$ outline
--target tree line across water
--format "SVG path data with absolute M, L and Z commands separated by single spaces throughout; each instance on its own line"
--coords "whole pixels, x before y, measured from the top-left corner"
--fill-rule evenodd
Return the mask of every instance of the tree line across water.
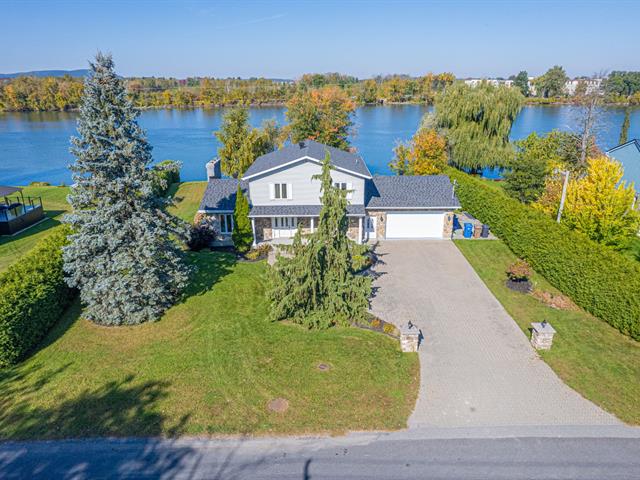
M 299 92 L 331 85 L 344 90 L 350 98 L 361 104 L 414 102 L 431 103 L 438 92 L 455 81 L 455 76 L 449 73 L 429 74 L 415 78 L 399 75 L 363 80 L 340 74 L 308 74 L 296 81 L 255 78 L 249 79 L 229 78 L 225 79 L 207 78 L 190 78 L 183 80 L 171 78 L 130 78 L 125 81 L 127 92 L 134 106 L 141 108 L 172 107 L 210 107 L 214 106 L 283 104 Z M 83 89 L 83 79 L 68 76 L 39 78 L 22 76 L 0 82 L 0 111 L 59 111 L 79 108 Z
M 153 77 L 129 78 L 125 80 L 126 89 L 134 106 L 141 108 L 180 107 L 210 107 L 214 106 L 283 104 L 298 92 L 330 86 L 336 86 L 345 91 L 348 97 L 359 104 L 392 103 L 418 103 L 433 104 L 437 95 L 447 86 L 457 81 L 452 73 L 427 74 L 423 76 L 391 75 L 362 79 L 337 73 L 305 74 L 297 81 L 259 78 L 244 79 L 236 78 L 219 79 L 204 77 L 182 79 Z M 83 79 L 68 76 L 60 77 L 38 77 L 22 76 L 0 81 L 0 111 L 60 111 L 78 108 L 83 90 Z M 510 77 L 515 88 L 520 90 L 529 102 L 553 102 L 572 101 L 587 88 L 587 79 L 578 82 L 575 94 L 568 95 L 564 85 L 569 79 L 561 66 L 554 66 L 530 83 L 526 70 Z M 640 105 L 640 72 L 614 71 L 605 80 L 602 85 L 604 100 L 609 103 Z

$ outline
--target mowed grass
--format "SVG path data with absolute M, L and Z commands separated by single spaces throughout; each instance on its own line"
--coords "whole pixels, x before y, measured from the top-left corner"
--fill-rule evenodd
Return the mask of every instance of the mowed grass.
M 170 207 L 169 211 L 183 220 L 189 223 L 193 222 L 194 217 L 198 210 L 208 182 L 202 181 L 195 181 L 193 182 L 185 182 L 178 184 L 173 184 L 170 188 L 168 194 L 175 200 L 175 206 Z
M 369 429 L 384 430 L 403 428 L 417 398 L 419 370 L 417 354 L 401 353 L 398 342 L 383 335 L 354 328 L 334 328 L 323 331 L 310 331 L 296 325 L 270 322 L 264 292 L 266 263 L 236 263 L 232 256 L 221 253 L 204 252 L 188 254 L 190 260 L 198 269 L 184 301 L 169 310 L 160 321 L 133 327 L 101 327 L 81 318 L 79 304 L 74 304 L 33 357 L 16 367 L 0 370 L 0 439 L 114 436 L 319 433 Z M 266 409 L 269 401 L 282 397 L 290 403 L 287 411 L 279 414 Z M 322 362 L 331 368 L 325 372 L 317 368 Z
M 7 268 L 36 245 L 35 244 L 50 233 L 52 228 L 60 224 L 62 214 L 70 210 L 70 206 L 65 199 L 69 193 L 69 188 L 57 186 L 35 187 L 23 187 L 23 196 L 41 197 L 46 216 L 46 220 L 14 236 L 0 236 L 0 272 Z
M 541 351 L 540 355 L 563 380 L 582 395 L 629 424 L 640 424 L 640 343 L 623 335 L 606 323 L 581 310 L 573 311 L 552 309 L 532 296 L 514 292 L 505 286 L 505 270 L 517 257 L 499 240 L 489 241 L 457 240 L 456 244 L 492 292 L 528 336 L 531 323 L 547 319 L 557 331 L 552 349 L 548 351 Z M 541 275 L 535 274 L 532 279 L 538 288 L 555 294 L 559 293 Z

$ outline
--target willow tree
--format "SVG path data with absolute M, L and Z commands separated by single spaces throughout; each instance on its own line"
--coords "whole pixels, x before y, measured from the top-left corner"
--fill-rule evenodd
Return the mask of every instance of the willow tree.
M 112 58 L 98 53 L 85 83 L 78 125 L 79 136 L 72 138 L 72 152 L 77 159 L 71 167 L 74 184 L 68 198 L 73 210 L 64 220 L 74 228 L 63 254 L 68 285 L 79 289 L 84 309 L 83 316 L 97 323 L 108 325 L 134 324 L 156 319 L 173 303 L 188 280 L 188 271 L 182 250 L 177 240 L 187 237 L 187 225 L 166 211 L 168 200 L 155 193 L 156 173 L 149 168 L 152 161 L 151 148 L 136 120 L 138 113 L 128 99 L 124 81 L 115 73 Z
M 506 166 L 513 157 L 514 151 L 509 141 L 509 135 L 513 122 L 522 106 L 524 98 L 518 89 L 501 86 L 495 86 L 485 82 L 473 88 L 460 82 L 449 87 L 436 99 L 435 125 L 445 134 L 449 148 L 450 163 L 459 168 L 475 170 L 485 167 Z
M 301 228 L 297 231 L 288 256 L 280 256 L 274 266 L 268 292 L 268 296 L 271 302 L 271 316 L 274 321 L 288 319 L 311 328 L 326 328 L 333 325 L 348 325 L 352 322 L 364 320 L 368 306 L 368 298 L 371 292 L 371 278 L 355 274 L 352 260 L 353 242 L 347 236 L 348 225 L 346 192 L 334 186 L 331 181 L 329 154 L 323 162 L 322 173 L 315 178 L 321 181 L 322 203 L 317 231 L 303 239 Z

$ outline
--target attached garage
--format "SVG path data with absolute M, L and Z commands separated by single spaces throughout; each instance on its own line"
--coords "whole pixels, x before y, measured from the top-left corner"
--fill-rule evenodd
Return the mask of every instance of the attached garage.
M 386 215 L 386 239 L 402 239 L 443 238 L 443 232 L 445 216 L 445 211 L 389 211 Z

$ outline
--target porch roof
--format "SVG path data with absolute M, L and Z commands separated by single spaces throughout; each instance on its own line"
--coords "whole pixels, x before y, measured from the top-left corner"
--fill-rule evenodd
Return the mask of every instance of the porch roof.
M 321 205 L 255 205 L 251 207 L 249 217 L 268 217 L 281 216 L 304 217 L 316 217 L 320 215 Z M 364 205 L 347 205 L 347 216 L 361 217 L 365 216 L 365 210 Z

